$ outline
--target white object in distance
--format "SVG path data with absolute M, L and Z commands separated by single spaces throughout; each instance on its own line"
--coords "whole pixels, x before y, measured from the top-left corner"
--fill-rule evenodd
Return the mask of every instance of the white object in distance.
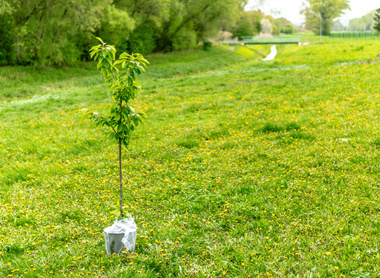
M 267 57 L 263 59 L 263 61 L 267 61 L 272 60 L 276 57 L 277 53 L 277 49 L 275 45 L 274 44 L 271 48 L 271 52 L 270 53 Z

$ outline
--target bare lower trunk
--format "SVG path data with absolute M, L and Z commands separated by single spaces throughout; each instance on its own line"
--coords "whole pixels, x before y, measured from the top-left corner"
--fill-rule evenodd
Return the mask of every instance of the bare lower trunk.
M 122 175 L 122 154 L 121 149 L 122 145 L 121 138 L 119 138 L 119 182 L 120 186 L 119 191 L 119 199 L 120 213 L 122 218 L 123 216 L 123 208 L 122 204 L 123 192 Z

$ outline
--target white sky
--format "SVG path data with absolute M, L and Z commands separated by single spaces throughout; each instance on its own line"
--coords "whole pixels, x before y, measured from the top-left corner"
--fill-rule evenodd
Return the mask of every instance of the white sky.
M 264 3 L 258 7 L 257 6 L 258 0 L 249 0 L 249 2 L 245 9 L 249 10 L 253 8 L 255 9 L 259 8 L 267 14 L 271 14 L 275 17 L 285 17 L 293 23 L 298 25 L 304 22 L 304 18 L 299 12 L 302 8 L 302 3 L 306 0 L 264 0 Z M 343 25 L 348 25 L 349 20 L 353 18 L 360 17 L 370 12 L 375 9 L 380 8 L 380 0 L 350 0 L 351 10 L 347 10 L 345 14 L 341 16 L 340 19 Z M 276 11 L 280 13 L 280 15 L 276 14 Z

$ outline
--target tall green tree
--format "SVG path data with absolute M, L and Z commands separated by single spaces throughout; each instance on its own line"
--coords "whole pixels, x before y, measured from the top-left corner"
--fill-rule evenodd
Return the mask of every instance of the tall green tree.
M 320 25 L 322 22 L 322 34 L 327 35 L 330 33 L 334 20 L 343 14 L 344 14 L 345 10 L 350 9 L 349 0 L 307 0 L 304 4 L 304 9 L 301 10 L 301 14 L 305 15 L 305 28 L 313 31 L 318 35 L 320 31 Z
M 380 32 L 380 9 L 377 9 L 375 15 L 374 14 L 374 19 L 373 28 L 378 31 Z

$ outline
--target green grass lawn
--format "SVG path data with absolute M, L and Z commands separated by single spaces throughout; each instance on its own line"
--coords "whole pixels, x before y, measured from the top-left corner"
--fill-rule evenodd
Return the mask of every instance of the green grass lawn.
M 118 182 L 117 145 L 78 112 L 84 107 L 105 112 L 109 106 L 109 95 L 94 62 L 74 69 L 36 69 L 21 67 L 0 67 L 0 277 L 328 277 L 378 277 L 380 273 L 380 169 L 379 165 L 380 147 L 380 85 L 378 55 L 380 51 L 380 40 L 333 40 L 327 43 L 302 46 L 279 46 L 277 59 L 262 63 L 260 53 L 268 55 L 270 46 L 234 49 L 217 47 L 210 52 L 199 51 L 150 56 L 151 65 L 142 80 L 144 91 L 133 105 L 148 116 L 134 134 L 129 150 L 124 152 L 125 210 L 133 215 L 138 226 L 136 252 L 120 256 L 106 256 L 103 229 L 115 221 L 118 205 Z

